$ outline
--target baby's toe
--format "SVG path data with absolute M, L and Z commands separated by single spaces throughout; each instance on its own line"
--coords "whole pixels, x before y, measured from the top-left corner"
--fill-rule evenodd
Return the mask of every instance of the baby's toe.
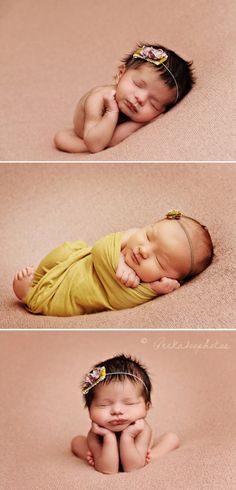
M 89 451 L 88 450 L 86 457 L 86 459 L 89 465 L 94 466 L 94 460 L 91 452 Z

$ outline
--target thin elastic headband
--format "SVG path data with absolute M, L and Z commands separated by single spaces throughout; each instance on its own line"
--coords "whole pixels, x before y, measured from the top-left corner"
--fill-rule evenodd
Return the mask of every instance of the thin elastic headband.
M 189 244 L 190 252 L 190 266 L 189 271 L 182 279 L 182 280 L 192 274 L 194 261 L 192 244 L 190 236 L 186 228 L 180 219 L 180 218 L 185 216 L 181 211 L 172 209 L 174 210 L 170 210 L 166 215 L 166 218 L 169 219 L 173 219 L 177 220 L 178 224 L 180 225 L 184 232 L 187 238 Z
M 172 78 L 175 84 L 176 88 L 176 95 L 175 104 L 177 101 L 179 96 L 179 92 L 178 85 L 176 79 L 171 71 L 165 64 L 165 62 L 168 58 L 168 54 L 162 49 L 156 49 L 151 46 L 145 46 L 145 45 L 140 48 L 137 49 L 133 54 L 133 58 L 138 58 L 143 59 L 148 62 L 152 63 L 158 66 L 159 65 L 163 65 L 167 71 L 168 71 Z
M 105 366 L 100 366 L 102 367 L 96 367 L 87 374 L 83 383 L 82 388 L 82 394 L 85 395 L 96 385 L 100 382 L 104 380 L 107 376 L 118 375 L 116 374 L 126 375 L 130 376 L 136 379 L 142 383 L 148 394 L 148 390 L 146 385 L 142 379 L 135 375 L 127 372 L 106 372 L 106 370 Z

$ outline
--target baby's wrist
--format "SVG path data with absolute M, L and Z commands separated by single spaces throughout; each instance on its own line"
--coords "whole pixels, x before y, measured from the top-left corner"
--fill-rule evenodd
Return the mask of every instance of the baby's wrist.
M 115 109 L 107 109 L 105 113 L 106 116 L 111 118 L 112 119 L 118 119 L 119 112 L 118 108 L 117 110 Z
M 116 437 L 115 433 L 111 432 L 113 431 L 109 431 L 104 435 L 103 442 L 108 442 L 108 443 L 112 441 L 113 443 L 114 439 L 116 442 Z

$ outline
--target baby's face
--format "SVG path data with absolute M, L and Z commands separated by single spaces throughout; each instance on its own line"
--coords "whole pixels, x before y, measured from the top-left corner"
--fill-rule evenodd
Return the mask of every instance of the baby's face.
M 145 123 L 149 122 L 157 117 L 165 111 L 167 104 L 174 102 L 176 95 L 176 89 L 168 87 L 161 78 L 159 73 L 148 63 L 144 63 L 136 69 L 132 68 L 126 70 L 122 69 L 116 90 L 116 99 L 119 109 L 131 119 L 136 122 Z
M 125 378 L 124 381 L 112 381 L 108 384 L 96 386 L 95 395 L 89 410 L 91 420 L 101 426 L 108 429 L 113 432 L 121 432 L 133 422 L 141 418 L 145 417 L 149 408 L 149 404 L 145 402 L 142 393 L 142 387 L 140 382 L 134 383 Z
M 167 219 L 137 230 L 128 240 L 126 245 L 123 250 L 125 261 L 136 273 L 143 282 L 151 282 L 159 280 L 163 277 L 167 277 L 178 280 L 188 274 L 191 262 L 191 253 L 188 240 L 184 231 L 176 220 L 167 220 Z

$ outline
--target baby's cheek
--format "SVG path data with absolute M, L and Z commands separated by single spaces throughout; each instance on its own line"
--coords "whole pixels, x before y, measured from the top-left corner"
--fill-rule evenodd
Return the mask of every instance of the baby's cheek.
M 152 282 L 158 280 L 162 277 L 161 274 L 159 267 L 157 267 L 157 265 L 151 262 L 147 264 L 144 264 L 144 265 L 142 273 L 143 277 L 142 278 L 144 282 Z

